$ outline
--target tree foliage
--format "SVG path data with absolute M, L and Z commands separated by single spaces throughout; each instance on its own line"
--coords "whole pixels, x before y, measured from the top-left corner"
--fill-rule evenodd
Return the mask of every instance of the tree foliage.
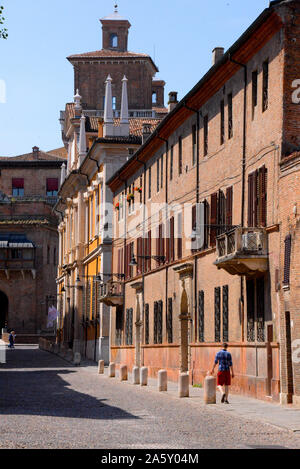
M 7 39 L 8 35 L 7 30 L 6 28 L 2 28 L 1 30 L 0 28 L 0 39 Z M 0 25 L 3 25 L 4 23 L 5 18 L 2 15 L 4 8 L 3 6 L 0 6 Z

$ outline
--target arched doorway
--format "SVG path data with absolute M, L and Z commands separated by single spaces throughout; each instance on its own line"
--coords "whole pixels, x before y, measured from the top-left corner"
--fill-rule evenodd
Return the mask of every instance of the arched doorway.
M 0 291 L 0 335 L 2 331 L 2 328 L 4 328 L 7 321 L 8 313 L 8 298 L 4 292 Z
M 188 342 L 189 326 L 188 321 L 189 323 L 188 306 L 188 298 L 185 288 L 182 293 L 181 302 L 180 320 L 181 326 L 180 331 L 181 329 L 181 364 L 180 368 L 182 373 L 188 371 Z

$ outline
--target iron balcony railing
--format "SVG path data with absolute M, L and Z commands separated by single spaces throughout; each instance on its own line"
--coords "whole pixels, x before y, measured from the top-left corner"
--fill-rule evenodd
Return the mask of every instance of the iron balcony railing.
M 35 259 L 25 260 L 27 259 L 0 259 L 0 270 L 31 270 L 35 269 Z
M 117 281 L 111 280 L 107 282 L 100 285 L 100 301 L 109 304 L 113 305 L 116 304 L 122 304 L 123 297 L 124 293 L 124 282 L 120 281 Z
M 267 235 L 264 228 L 252 228 L 238 227 L 217 237 L 217 256 L 218 260 L 240 254 L 242 255 L 259 256 L 267 256 Z

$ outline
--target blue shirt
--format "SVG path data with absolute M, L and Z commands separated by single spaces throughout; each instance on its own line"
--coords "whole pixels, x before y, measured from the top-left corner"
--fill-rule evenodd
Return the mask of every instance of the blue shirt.
M 219 371 L 229 371 L 229 370 L 232 365 L 232 358 L 230 353 L 223 349 L 216 354 L 215 360 L 215 364 L 218 364 L 219 362 Z

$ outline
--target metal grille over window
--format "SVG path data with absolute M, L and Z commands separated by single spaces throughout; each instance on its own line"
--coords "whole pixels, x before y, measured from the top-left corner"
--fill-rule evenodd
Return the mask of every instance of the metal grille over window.
M 119 346 L 122 345 L 122 339 L 123 321 L 123 308 L 121 307 L 117 307 L 116 312 L 116 323 L 115 340 L 115 344 Z
M 233 99 L 232 94 L 229 94 L 228 97 L 228 139 L 231 139 L 233 136 Z
M 90 317 L 91 303 L 91 285 L 89 280 L 87 283 L 86 306 L 86 318 L 88 321 Z
M 97 278 L 93 277 L 92 286 L 92 319 L 95 319 L 96 307 L 96 279 Z
M 250 342 L 254 342 L 255 340 L 254 318 L 255 312 L 255 285 L 254 280 L 248 280 L 247 283 L 247 341 Z
M 204 342 L 204 291 L 199 291 L 198 296 L 198 338 L 199 342 Z
M 157 341 L 160 345 L 162 342 L 162 332 L 163 326 L 162 328 L 163 318 L 163 303 L 164 302 L 160 301 L 158 303 L 158 341 Z
M 86 318 L 86 285 L 84 285 L 82 291 L 82 319 L 85 320 Z
M 149 304 L 146 304 L 145 307 L 145 344 L 149 344 Z
M 261 278 L 256 280 L 257 300 L 257 341 L 260 342 L 264 342 L 265 340 L 265 323 L 264 318 L 265 314 L 264 309 L 264 278 Z
M 168 343 L 172 343 L 173 341 L 173 303 L 172 298 L 169 298 L 168 301 L 168 305 L 167 324 L 167 331 Z
M 288 286 L 290 283 L 290 267 L 291 247 L 291 239 L 292 241 L 291 235 L 287 235 L 285 239 L 285 248 L 284 267 L 284 278 L 283 282 L 285 286 Z
M 269 74 L 269 65 L 268 61 L 265 61 L 263 64 L 263 101 L 262 106 L 263 112 L 267 110 L 268 108 L 268 97 Z
M 126 310 L 126 320 L 125 331 L 126 345 L 132 345 L 133 341 L 133 310 L 132 308 Z
M 154 344 L 161 344 L 162 342 L 162 301 L 160 301 L 154 303 Z
M 215 288 L 215 342 L 220 342 L 221 340 L 221 336 L 220 329 L 221 323 L 220 304 L 220 299 L 221 291 L 220 287 L 216 287 L 218 288 Z
M 227 342 L 229 339 L 229 320 L 228 301 L 228 293 L 229 287 L 227 286 L 223 286 L 223 341 Z

